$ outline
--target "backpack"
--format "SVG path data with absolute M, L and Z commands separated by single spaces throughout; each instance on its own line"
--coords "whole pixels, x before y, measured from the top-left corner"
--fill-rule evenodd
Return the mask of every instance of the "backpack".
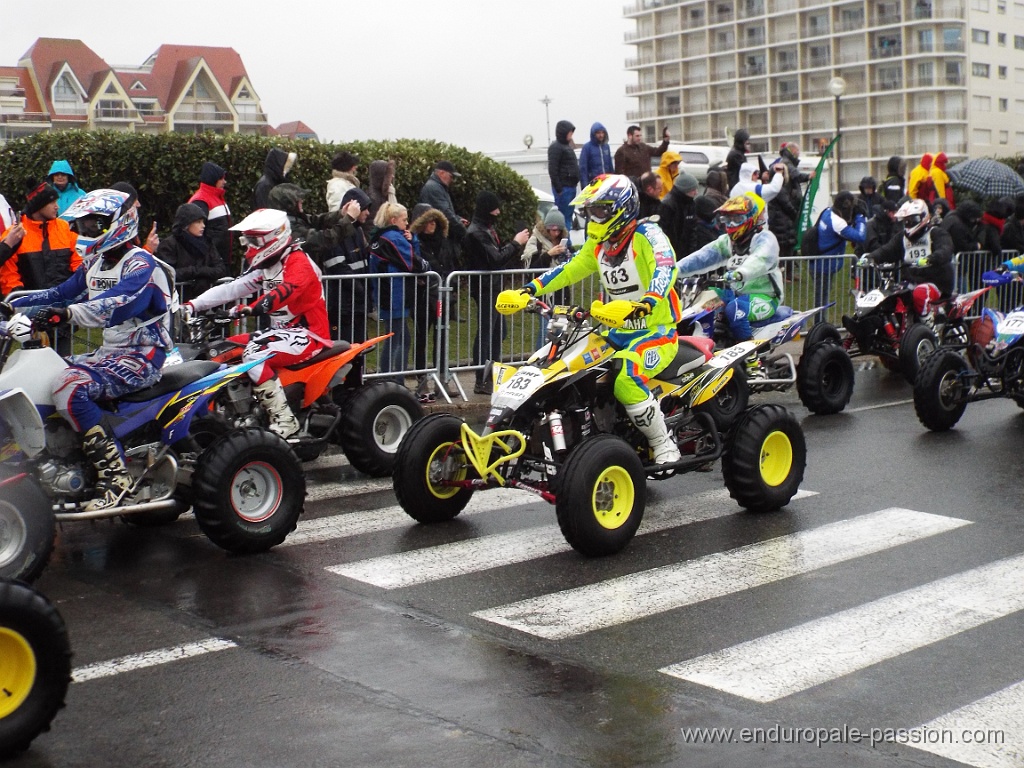
M 824 210 L 819 215 L 814 225 L 806 230 L 802 234 L 800 246 L 800 254 L 803 256 L 816 256 L 821 255 L 818 236 L 818 229 Z
M 917 190 L 917 197 L 930 205 L 937 199 L 937 192 L 934 181 L 930 175 L 923 178 L 919 184 Z

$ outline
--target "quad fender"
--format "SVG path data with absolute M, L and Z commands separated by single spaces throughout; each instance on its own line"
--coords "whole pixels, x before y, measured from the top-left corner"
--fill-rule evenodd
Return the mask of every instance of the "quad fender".
M 13 443 L 29 458 L 33 458 L 45 449 L 45 432 L 41 415 L 28 394 L 21 388 L 0 390 L 0 421 L 13 438 Z M 0 453 L 5 447 L 0 444 Z
M 50 346 L 31 349 L 17 349 L 10 355 L 0 375 L 0 389 L 10 389 L 19 388 L 25 391 L 31 402 L 37 406 L 48 406 L 52 411 L 53 405 L 53 382 L 69 365 Z
M 991 290 L 991 286 L 985 286 L 985 287 L 963 294 L 957 296 L 952 303 L 950 315 L 957 318 L 962 317 L 970 310 L 979 297 Z

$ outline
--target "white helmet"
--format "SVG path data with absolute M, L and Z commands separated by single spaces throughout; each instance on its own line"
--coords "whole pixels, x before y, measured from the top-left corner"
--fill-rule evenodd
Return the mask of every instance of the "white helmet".
M 908 238 L 912 240 L 928 226 L 931 216 L 926 202 L 919 199 L 912 199 L 903 204 L 895 214 L 896 220 L 901 223 Z
M 263 208 L 252 212 L 230 230 L 243 233 L 239 241 L 246 247 L 245 256 L 252 268 L 267 268 L 278 260 L 291 242 L 291 227 L 286 213 L 280 210 Z

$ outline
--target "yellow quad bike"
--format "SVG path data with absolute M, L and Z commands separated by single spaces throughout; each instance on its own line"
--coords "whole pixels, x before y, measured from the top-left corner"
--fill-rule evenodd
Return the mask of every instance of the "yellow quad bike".
M 59 613 L 45 597 L 24 583 L 0 579 L 0 762 L 25 750 L 37 735 L 48 730 L 59 709 L 64 706 L 64 700 L 71 678 L 71 651 L 65 624 Z
M 476 491 L 499 487 L 521 488 L 555 504 L 558 523 L 567 543 L 585 556 L 602 556 L 621 551 L 635 535 L 645 510 L 647 478 L 662 479 L 695 470 L 721 457 L 723 477 L 733 499 L 751 511 L 775 510 L 787 504 L 798 490 L 805 469 L 806 443 L 799 422 L 781 405 L 760 405 L 733 413 L 716 400 L 748 357 L 768 342 L 743 342 L 713 355 L 713 341 L 681 337 L 678 354 L 671 365 L 649 383 L 682 454 L 681 462 L 654 465 L 646 438 L 636 429 L 612 393 L 618 364 L 613 349 L 591 320 L 614 328 L 623 321 L 596 301 L 589 312 L 579 307 L 553 307 L 521 293 L 522 308 L 548 316 L 548 342 L 520 367 L 498 364 L 491 371 L 495 389 L 485 428 L 479 435 L 464 420 L 449 414 L 431 415 L 413 425 L 401 443 L 393 475 L 395 493 L 403 509 L 418 522 L 433 523 L 456 518 Z

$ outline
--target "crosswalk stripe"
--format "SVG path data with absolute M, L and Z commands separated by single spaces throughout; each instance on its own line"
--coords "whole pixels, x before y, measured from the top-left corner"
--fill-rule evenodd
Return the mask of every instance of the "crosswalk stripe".
M 1024 554 L 992 563 L 856 607 L 662 669 L 666 674 L 759 702 L 770 702 L 938 641 L 1023 609 L 1024 593 L 1020 587 L 1020 574 L 1024 568 Z
M 197 642 L 125 656 L 76 668 L 72 673 L 72 682 L 79 683 L 163 664 L 183 659 L 237 647 L 233 641 L 219 638 L 209 638 Z
M 474 613 L 476 617 L 546 639 L 562 639 L 635 620 L 770 583 L 965 526 L 969 521 L 898 508 L 892 508 L 685 562 L 633 574 L 582 587 L 549 594 Z
M 1024 748 L 1020 742 L 1024 731 L 1024 680 L 937 718 L 913 730 L 904 738 L 899 738 L 899 743 L 907 743 L 916 748 L 979 768 L 1019 768 L 1024 762 Z
M 545 525 L 513 532 L 488 536 L 328 567 L 328 571 L 387 589 L 404 587 L 522 562 L 570 550 L 557 525 Z M 686 500 L 689 511 L 677 513 L 680 503 L 678 499 L 665 500 L 649 508 L 637 535 L 642 535 L 738 513 L 738 508 L 724 488 L 695 495 Z M 810 491 L 800 491 L 794 498 L 805 498 L 817 494 Z M 664 510 L 667 514 L 655 516 Z
M 295 529 L 279 547 L 292 546 L 343 538 L 414 525 L 415 521 L 398 505 L 300 521 Z M 496 489 L 481 493 L 477 493 L 470 500 L 460 517 L 506 508 L 538 503 L 538 498 L 525 492 L 511 489 Z
M 343 481 L 308 484 L 305 498 L 307 502 L 327 500 L 337 498 L 343 498 L 347 495 L 393 490 L 393 482 L 391 478 L 360 478 Z

